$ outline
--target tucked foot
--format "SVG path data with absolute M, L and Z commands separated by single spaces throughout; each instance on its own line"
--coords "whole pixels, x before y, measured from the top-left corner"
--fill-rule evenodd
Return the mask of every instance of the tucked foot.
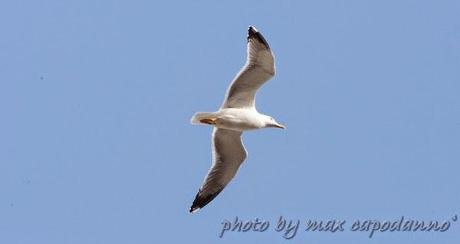
M 217 120 L 217 118 L 203 118 L 205 119 L 201 119 L 200 122 L 203 123 L 211 125 L 215 125 Z

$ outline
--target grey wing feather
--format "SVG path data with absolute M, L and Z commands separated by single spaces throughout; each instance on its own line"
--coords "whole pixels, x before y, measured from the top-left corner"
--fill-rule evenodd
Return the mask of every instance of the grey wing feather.
M 273 54 L 267 42 L 260 32 L 257 31 L 254 27 L 250 26 L 248 30 L 247 59 L 245 65 L 233 80 L 227 92 L 222 108 L 234 108 L 255 107 L 255 96 L 258 89 L 267 81 L 275 75 L 275 67 Z
M 242 142 L 241 137 L 242 132 L 234 131 L 225 129 L 215 128 L 212 135 L 213 141 L 213 163 L 207 175 L 194 200 L 190 209 L 190 212 L 194 212 L 199 209 L 205 206 L 217 196 L 231 180 L 236 174 L 240 166 L 245 159 L 247 154 Z

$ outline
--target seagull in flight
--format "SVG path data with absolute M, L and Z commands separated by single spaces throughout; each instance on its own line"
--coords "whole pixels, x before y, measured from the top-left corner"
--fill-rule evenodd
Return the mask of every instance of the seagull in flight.
M 189 212 L 195 212 L 202 208 L 210 202 L 220 193 L 236 174 L 240 166 L 246 158 L 247 153 L 242 142 L 241 137 L 243 131 L 272 127 L 285 129 L 284 126 L 271 117 L 260 113 L 256 110 L 255 103 L 255 97 L 258 89 L 267 81 L 275 75 L 275 67 L 273 54 L 267 42 L 260 32 L 255 27 L 251 26 L 248 28 L 247 45 L 247 58 L 246 63 L 231 83 L 228 89 L 223 103 L 220 109 L 216 112 L 198 112 L 191 119 L 191 124 L 201 124 L 210 125 L 214 127 L 212 134 L 212 155 L 213 163 L 201 186 L 198 191 Z

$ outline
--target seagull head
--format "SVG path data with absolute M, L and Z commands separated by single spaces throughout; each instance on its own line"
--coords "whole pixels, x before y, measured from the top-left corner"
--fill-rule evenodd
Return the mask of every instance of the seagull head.
M 268 116 L 264 116 L 265 127 L 272 127 L 284 129 L 286 128 L 285 126 L 279 123 L 272 117 Z

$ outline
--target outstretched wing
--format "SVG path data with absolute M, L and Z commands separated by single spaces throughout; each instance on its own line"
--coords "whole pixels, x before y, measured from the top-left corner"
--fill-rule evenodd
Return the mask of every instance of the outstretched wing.
M 275 67 L 273 54 L 267 42 L 264 38 L 261 33 L 257 31 L 254 27 L 250 26 L 248 30 L 247 56 L 247 60 L 245 65 L 236 76 L 228 89 L 222 108 L 232 108 L 255 107 L 255 96 L 258 89 L 267 81 L 275 75 Z
M 213 163 L 205 179 L 196 196 L 190 209 L 190 212 L 195 212 L 209 203 L 219 194 L 235 175 L 238 169 L 247 156 L 246 151 L 242 143 L 241 136 L 242 132 L 218 128 L 214 128 L 212 137 L 213 139 Z

